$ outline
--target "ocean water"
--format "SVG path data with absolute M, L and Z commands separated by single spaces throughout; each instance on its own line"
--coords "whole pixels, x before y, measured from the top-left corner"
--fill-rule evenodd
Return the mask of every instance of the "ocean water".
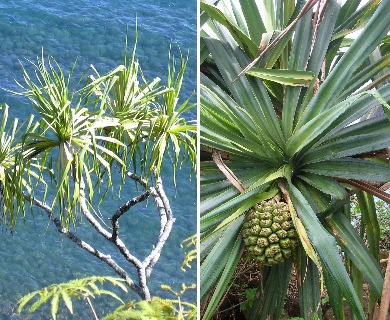
M 129 31 L 129 49 L 135 40 L 135 26 L 137 20 L 138 28 L 137 57 L 147 79 L 160 77 L 165 85 L 167 70 L 168 53 L 171 42 L 174 54 L 178 55 L 179 46 L 184 55 L 190 54 L 181 99 L 187 98 L 196 88 L 196 0 L 156 0 L 146 1 L 124 0 L 71 0 L 67 1 L 35 0 L 1 0 L 0 6 L 0 102 L 10 105 L 10 118 L 24 119 L 32 113 L 32 108 L 25 99 L 15 96 L 5 90 L 19 90 L 14 80 L 23 81 L 20 62 L 28 66 L 27 59 L 35 61 L 44 49 L 44 54 L 53 56 L 65 71 L 70 70 L 77 57 L 75 80 L 91 63 L 102 74 L 122 63 L 127 26 Z M 12 235 L 5 226 L 0 226 L 0 319 L 22 319 L 13 308 L 18 298 L 30 292 L 51 284 L 92 275 L 106 275 L 115 276 L 114 272 L 101 261 L 85 252 L 69 240 L 64 238 L 48 223 L 46 217 L 36 209 L 33 216 L 28 214 L 25 225 L 21 220 Z M 184 273 L 180 269 L 184 255 L 179 243 L 196 232 L 196 197 L 195 178 L 189 179 L 189 167 L 184 167 L 177 175 L 177 187 L 173 186 L 171 167 L 166 165 L 163 169 L 164 188 L 169 198 L 176 221 L 171 234 L 152 275 L 149 284 L 152 294 L 174 298 L 160 289 L 161 284 L 167 284 L 177 291 L 181 290 L 181 283 L 191 284 L 196 282 L 196 266 Z M 153 201 L 149 201 L 146 206 L 140 206 L 128 214 L 121 235 L 134 255 L 141 258 L 153 244 L 160 228 Z M 109 243 L 101 240 L 99 235 L 90 231 L 86 222 L 82 222 L 76 232 L 86 240 L 112 255 L 136 279 L 135 269 L 126 263 Z M 133 190 L 124 190 L 119 200 L 116 194 L 107 197 L 105 204 L 100 207 L 101 212 L 110 212 L 137 193 Z M 67 311 L 61 313 L 58 319 L 92 319 L 92 314 L 84 301 L 75 302 L 75 315 L 71 316 Z M 96 310 L 101 316 L 119 304 L 110 298 L 102 298 L 95 303 Z M 33 315 L 30 319 L 49 319 L 50 307 Z M 186 293 L 185 299 L 192 302 L 197 298 L 195 290 Z M 187 117 L 192 119 L 197 116 L 194 108 Z M 123 299 L 137 298 L 134 294 L 122 295 Z

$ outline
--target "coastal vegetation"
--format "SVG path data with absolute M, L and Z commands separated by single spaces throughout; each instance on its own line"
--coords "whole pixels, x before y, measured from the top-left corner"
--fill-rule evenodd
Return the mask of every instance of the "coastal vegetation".
M 291 1 L 287 0 L 210 1 L 202 0 L 200 6 L 201 10 L 200 141 L 201 145 L 200 180 L 200 289 L 202 319 L 223 319 L 226 315 L 242 319 L 287 319 L 292 316 L 307 319 L 326 319 L 322 305 L 329 305 L 335 319 L 387 319 L 390 297 L 389 291 L 390 271 L 384 276 L 388 259 L 379 255 L 380 231 L 385 226 L 379 225 L 375 198 L 390 203 L 388 192 L 390 177 L 389 153 L 390 141 L 390 85 L 388 81 L 390 57 L 389 37 L 390 25 L 390 1 L 330 0 Z M 357 202 L 362 223 L 358 228 L 353 211 Z M 243 275 L 241 284 L 237 286 L 238 273 Z M 288 308 L 296 300 L 296 309 Z
M 181 92 L 187 61 L 182 55 L 177 59 L 169 52 L 167 84 L 162 86 L 160 77 L 147 81 L 136 57 L 136 43 L 129 55 L 126 44 L 123 63 L 112 70 L 102 75 L 91 65 L 76 83 L 73 75 L 75 64 L 67 76 L 53 57 L 45 57 L 44 53 L 35 61 L 23 66 L 23 81 L 17 81 L 21 91 L 12 92 L 28 99 L 32 109 L 29 119 L 8 119 L 9 105 L 1 105 L 2 119 L 0 125 L 0 186 L 1 222 L 12 231 L 16 228 L 17 221 L 24 218 L 29 212 L 45 214 L 52 228 L 56 229 L 60 235 L 108 265 L 120 278 L 95 277 L 59 285 L 55 285 L 30 294 L 19 301 L 19 313 L 33 297 L 41 297 L 29 308 L 29 314 L 51 298 L 52 316 L 56 317 L 59 301 L 62 300 L 72 313 L 71 297 L 88 297 L 105 293 L 117 298 L 114 293 L 98 288 L 96 282 L 108 281 L 124 289 L 131 289 L 141 300 L 152 301 L 154 306 L 158 305 L 149 289 L 148 282 L 174 225 L 175 217 L 164 189 L 161 172 L 163 165 L 172 164 L 174 183 L 180 186 L 180 181 L 176 181 L 176 173 L 184 164 L 188 164 L 192 173 L 196 163 L 196 121 L 187 119 L 188 113 L 195 105 L 191 96 L 182 98 Z M 148 198 L 155 207 L 153 219 L 157 220 L 158 230 L 149 229 L 149 222 L 140 218 L 141 227 L 146 232 L 156 236 L 154 243 L 145 249 L 145 256 L 137 258 L 122 238 L 130 232 L 122 222 L 124 216 L 141 212 L 140 207 L 148 205 Z M 118 262 L 112 252 L 103 250 L 95 244 L 85 241 L 77 228 L 81 223 L 90 225 L 89 232 L 112 244 L 111 248 L 124 259 Z M 116 207 L 110 206 L 111 210 L 99 210 L 110 194 L 115 195 Z M 146 245 L 142 240 L 129 238 L 135 246 Z M 194 256 L 191 250 L 185 261 L 188 267 Z M 187 289 L 193 286 L 182 284 Z
M 126 293 L 128 292 L 125 279 L 106 276 L 104 277 L 93 276 L 93 277 L 72 280 L 66 283 L 52 285 L 30 293 L 19 300 L 17 304 L 17 311 L 19 315 L 25 308 L 27 311 L 27 317 L 33 313 L 41 306 L 46 303 L 50 304 L 51 315 L 54 320 L 57 319 L 57 315 L 60 310 L 59 306 L 62 301 L 71 314 L 74 314 L 73 300 L 79 300 L 86 301 L 93 317 L 96 320 L 100 318 L 94 306 L 94 299 L 100 296 L 104 296 L 115 299 L 121 303 L 119 307 L 105 315 L 101 320 L 149 319 L 156 320 L 173 319 L 196 319 L 197 315 L 197 307 L 196 303 L 191 303 L 182 299 L 187 290 L 196 288 L 195 283 L 189 286 L 182 284 L 181 290 L 176 292 L 169 286 L 165 285 L 161 285 L 162 289 L 171 293 L 173 299 L 162 298 L 155 296 L 148 300 L 139 300 L 123 301 L 115 292 L 106 288 L 98 288 L 105 283 L 109 283 L 113 286 L 119 288 Z M 184 240 L 186 256 L 182 265 L 182 269 L 185 273 L 186 268 L 191 268 L 190 264 L 194 259 L 196 262 L 196 250 L 197 235 Z

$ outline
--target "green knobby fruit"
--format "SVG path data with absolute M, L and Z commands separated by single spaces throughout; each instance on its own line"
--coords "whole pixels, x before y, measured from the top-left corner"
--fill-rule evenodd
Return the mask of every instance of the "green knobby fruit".
M 296 231 L 293 224 L 290 212 L 286 203 L 275 198 L 270 200 L 260 202 L 246 212 L 246 216 L 241 233 L 248 250 L 250 257 L 260 262 L 261 264 L 270 266 L 281 263 L 286 259 L 291 257 L 293 250 L 296 246 L 298 241 Z

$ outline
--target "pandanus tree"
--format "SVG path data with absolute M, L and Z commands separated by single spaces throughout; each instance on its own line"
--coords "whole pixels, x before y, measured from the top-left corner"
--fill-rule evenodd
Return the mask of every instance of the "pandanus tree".
M 203 319 L 211 319 L 226 290 L 242 257 L 258 260 L 262 276 L 251 312 L 251 319 L 279 319 L 283 308 L 288 284 L 294 267 L 298 283 L 300 314 L 306 319 L 321 318 L 321 294 L 326 290 L 336 318 L 344 319 L 344 300 L 349 307 L 355 319 L 365 319 L 365 313 L 372 317 L 374 306 L 380 301 L 384 280 L 379 266 L 378 247 L 378 226 L 374 203 L 374 196 L 389 202 L 385 184 L 390 181 L 389 149 L 390 145 L 390 86 L 387 82 L 390 60 L 388 33 L 390 29 L 390 1 L 369 1 L 364 4 L 359 0 L 299 1 L 280 0 L 238 1 L 201 1 L 201 107 L 200 115 L 201 169 L 200 176 L 201 298 Z M 360 232 L 355 229 L 350 214 L 350 196 L 356 192 L 363 220 Z M 369 286 L 369 309 L 363 309 L 363 279 Z M 356 38 L 348 36 L 358 29 L 360 33 Z M 292 223 L 295 231 L 287 234 Z M 384 315 L 389 306 L 382 305 Z M 286 227 L 279 228 L 287 220 Z
M 174 173 L 187 160 L 193 170 L 196 157 L 196 124 L 183 116 L 195 105 L 189 97 L 182 101 L 179 97 L 187 61 L 181 54 L 179 60 L 169 56 L 167 85 L 162 85 L 160 77 L 147 81 L 139 65 L 134 48 L 130 56 L 126 51 L 124 63 L 102 76 L 92 65 L 82 76 L 78 84 L 74 83 L 74 66 L 67 77 L 52 56 L 45 60 L 44 54 L 34 63 L 23 68 L 24 81 L 17 82 L 22 89 L 16 93 L 28 98 L 33 109 L 31 117 L 21 124 L 15 119 L 12 125 L 7 124 L 9 106 L 1 106 L 3 116 L 0 131 L 0 174 L 2 223 L 14 229 L 19 218 L 24 217 L 29 207 L 40 208 L 61 234 L 111 267 L 140 298 L 148 301 L 153 294 L 149 290 L 148 281 L 170 234 L 175 219 L 163 187 L 160 173 L 163 163 L 172 162 Z M 126 212 L 150 197 L 156 205 L 156 219 L 161 222 L 155 242 L 144 257 L 138 257 L 129 250 L 120 227 Z M 86 242 L 76 228 L 82 221 L 90 224 L 90 232 L 96 232 L 113 245 L 135 271 L 133 276 L 129 266 L 118 262 L 110 253 Z M 109 192 L 114 192 L 121 204 L 111 212 L 99 212 L 98 207 Z M 52 307 L 53 317 L 58 309 L 59 293 L 53 299 Z M 66 305 L 72 313 L 70 300 L 63 296 Z M 48 294 L 40 300 L 39 305 L 49 298 Z M 23 302 L 23 307 L 32 296 Z M 132 239 L 138 243 L 141 239 Z

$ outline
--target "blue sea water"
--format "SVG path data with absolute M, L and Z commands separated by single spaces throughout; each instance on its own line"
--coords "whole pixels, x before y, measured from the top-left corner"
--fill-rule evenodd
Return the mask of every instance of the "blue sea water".
M 177 56 L 179 47 L 185 56 L 189 51 L 189 60 L 181 99 L 187 98 L 196 88 L 196 0 L 156 0 L 146 1 L 124 0 L 71 0 L 67 1 L 35 0 L 0 0 L 0 89 L 0 103 L 7 103 L 10 107 L 10 117 L 24 119 L 32 113 L 31 107 L 27 101 L 4 90 L 19 90 L 14 80 L 22 81 L 20 62 L 28 66 L 26 59 L 34 61 L 40 56 L 43 48 L 45 55 L 52 55 L 65 70 L 70 70 L 77 57 L 76 76 L 81 74 L 91 63 L 102 74 L 122 63 L 125 44 L 126 27 L 128 26 L 130 47 L 134 41 L 136 20 L 138 25 L 137 57 L 147 79 L 159 77 L 166 83 L 168 53 L 171 42 Z M 116 275 L 113 271 L 102 262 L 77 247 L 73 242 L 61 237 L 40 211 L 35 211 L 34 217 L 28 214 L 25 225 L 21 220 L 13 234 L 9 233 L 4 225 L 0 229 L 0 319 L 22 319 L 12 310 L 18 298 L 30 292 L 51 284 L 92 275 Z M 186 166 L 177 175 L 177 187 L 173 186 L 171 167 L 165 166 L 163 172 L 164 185 L 176 219 L 171 235 L 149 282 L 152 294 L 174 298 L 160 289 L 160 284 L 167 284 L 177 291 L 181 290 L 181 283 L 191 284 L 196 282 L 196 266 L 184 273 L 179 269 L 184 255 L 179 243 L 196 232 L 196 196 L 195 179 L 189 180 L 189 170 Z M 129 214 L 121 234 L 135 256 L 142 257 L 153 244 L 159 229 L 159 224 L 153 202 L 149 201 L 146 208 L 140 207 Z M 88 232 L 88 225 L 84 221 L 76 231 L 84 238 L 110 254 L 136 278 L 135 270 L 124 262 L 112 246 L 101 240 L 97 234 Z M 64 311 L 58 319 L 92 319 L 92 313 L 82 300 L 75 306 L 75 316 Z M 123 191 L 121 200 L 115 195 L 108 197 L 105 205 L 100 210 L 113 211 L 119 203 L 137 193 Z M 105 298 L 99 300 L 97 311 L 104 314 L 118 305 L 113 299 Z M 31 319 L 50 319 L 49 313 L 50 307 L 35 315 Z M 195 301 L 196 291 L 189 291 L 185 300 Z M 194 108 L 188 118 L 197 117 Z M 136 297 L 121 295 L 126 299 Z

